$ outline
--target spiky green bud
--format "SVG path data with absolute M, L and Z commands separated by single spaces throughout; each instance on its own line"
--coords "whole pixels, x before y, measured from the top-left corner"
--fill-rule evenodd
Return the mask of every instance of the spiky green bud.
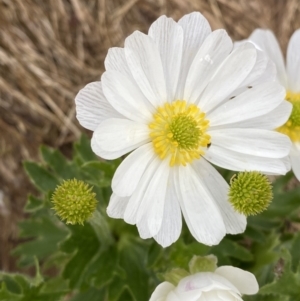
M 72 180 L 67 180 L 57 187 L 54 192 L 52 198 L 53 208 L 58 216 L 64 221 L 68 224 L 79 224 L 83 225 L 85 221 L 86 221 L 92 216 L 96 209 L 97 202 L 95 196 L 97 195 L 91 190 L 94 189 L 84 182 L 79 180 L 74 179 Z
M 273 197 L 272 189 L 272 185 L 266 176 L 256 171 L 251 171 L 247 172 L 242 172 L 237 175 L 237 177 L 234 176 L 231 181 L 231 186 L 229 190 L 229 200 L 232 205 L 236 211 L 245 215 L 254 215 L 258 214 L 267 209 Z

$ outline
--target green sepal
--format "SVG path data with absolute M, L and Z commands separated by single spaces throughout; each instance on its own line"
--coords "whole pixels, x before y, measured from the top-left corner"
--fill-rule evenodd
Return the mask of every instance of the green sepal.
M 201 272 L 214 272 L 217 268 L 217 264 L 218 260 L 217 257 L 211 254 L 212 255 L 202 256 L 193 256 L 193 257 L 189 263 L 189 270 L 191 274 L 195 274 Z
M 175 268 L 167 272 L 162 275 L 165 281 L 169 282 L 176 286 L 177 286 L 181 279 L 186 278 L 184 277 L 190 276 L 190 274 L 187 270 L 180 268 Z

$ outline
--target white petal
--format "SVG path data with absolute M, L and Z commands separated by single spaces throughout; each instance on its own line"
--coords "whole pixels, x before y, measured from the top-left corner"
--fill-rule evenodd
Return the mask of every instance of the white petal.
M 212 130 L 207 132 L 211 137 L 211 144 L 219 146 L 226 149 L 245 154 L 262 157 L 273 158 L 281 158 L 286 156 L 289 154 L 291 146 L 291 141 L 287 136 L 277 132 L 273 131 L 257 129 L 249 129 L 230 128 L 226 129 Z
M 154 157 L 154 158 L 149 165 L 142 176 L 138 186 L 137 188 L 132 195 L 129 200 L 129 202 L 125 212 L 124 219 L 127 223 L 134 224 L 138 223 L 137 222 L 137 214 L 145 194 L 148 188 L 152 178 L 153 178 L 155 173 L 162 161 L 158 157 Z M 144 211 L 145 208 L 140 209 Z M 139 213 L 142 215 L 142 212 Z
M 277 40 L 272 31 L 269 30 L 257 29 L 250 35 L 249 40 L 251 41 L 261 50 L 265 52 L 275 64 L 276 65 L 278 80 L 279 78 L 280 83 L 286 87 L 287 85 L 287 81 L 285 69 L 284 62 L 281 50 Z
M 165 201 L 167 190 L 168 185 L 170 168 L 167 160 L 163 160 L 157 169 L 151 181 L 150 182 L 145 194 L 138 212 L 137 219 L 140 220 L 145 212 L 147 212 L 148 227 L 150 232 L 152 236 L 156 235 L 159 231 L 161 227 L 164 214 Z
M 109 49 L 106 57 L 104 63 L 106 71 L 107 70 L 113 71 L 117 71 L 126 76 L 132 79 L 132 75 L 130 71 L 126 60 L 124 48 L 114 47 Z
M 172 291 L 175 287 L 174 285 L 168 282 L 164 282 L 160 284 L 159 284 L 154 291 L 151 296 L 149 301 L 165 301 L 167 296 L 168 295 L 170 291 Z
M 291 38 L 288 45 L 287 52 L 287 68 L 288 78 L 289 84 L 288 82 L 289 90 L 300 93 L 300 29 L 299 29 L 294 32 L 294 33 Z
M 133 81 L 128 77 L 124 75 L 117 71 L 110 70 L 105 72 L 102 76 L 102 81 L 103 91 L 108 101 L 116 110 L 129 119 L 133 120 L 138 122 L 147 123 L 152 119 L 152 113 L 154 109 Z
M 285 90 L 282 86 L 275 82 L 267 82 L 247 90 L 241 94 L 223 104 L 210 113 L 207 114 L 207 118 L 210 122 L 211 127 L 232 123 L 234 123 L 264 115 L 269 112 L 273 110 L 284 100 L 285 94 Z
M 190 67 L 199 49 L 203 42 L 206 38 L 211 32 L 210 26 L 208 22 L 204 16 L 198 12 L 194 12 L 184 16 L 177 22 L 183 29 L 184 33 L 183 50 L 181 66 L 181 71 L 178 83 L 178 87 L 175 99 L 183 99 L 183 94 L 186 78 Z
M 99 156 L 105 159 L 110 160 L 118 158 L 127 153 L 131 151 L 136 148 L 137 148 L 136 146 L 132 146 L 116 151 L 107 151 L 102 149 L 97 140 L 96 134 L 95 133 L 97 130 L 94 133 L 91 140 L 91 147 L 94 153 Z
M 90 130 L 94 131 L 101 122 L 106 119 L 116 117 L 123 118 L 110 104 L 105 97 L 102 90 L 102 85 L 100 81 L 87 84 L 83 89 L 81 89 L 75 98 L 77 116 L 76 116 L 80 124 L 84 127 Z
M 295 143 L 292 148 L 290 156 L 292 167 L 292 169 L 297 179 L 300 181 L 300 145 L 299 143 Z
M 276 68 L 274 63 L 269 59 L 265 53 L 259 50 L 257 50 L 257 54 L 256 61 L 252 69 L 248 75 L 235 91 L 234 91 L 230 94 L 229 99 L 238 95 L 242 93 L 250 87 L 252 87 L 262 83 L 266 81 L 272 81 L 276 79 Z
M 207 86 L 200 99 L 199 104 L 200 108 L 206 112 L 213 110 L 217 106 L 225 100 L 233 91 L 237 89 L 240 85 L 247 77 L 253 68 L 256 61 L 257 55 L 257 51 L 254 46 L 250 43 L 246 43 L 241 46 L 235 49 L 224 61 L 220 66 Z
M 120 197 L 114 193 L 111 196 L 108 207 L 107 208 L 107 213 L 109 217 L 116 218 L 124 218 L 124 213 L 129 200 L 129 198 Z
M 182 224 L 181 210 L 180 207 L 178 197 L 175 190 L 173 178 L 170 175 L 164 207 L 164 212 L 162 224 L 160 229 L 158 233 L 153 237 L 157 242 L 165 248 L 175 242 L 179 237 L 181 232 Z
M 130 70 L 138 86 L 146 97 L 155 107 L 163 104 L 167 98 L 166 86 L 161 58 L 158 48 L 152 38 L 140 32 L 136 31 L 125 39 L 125 53 L 127 62 Z
M 205 184 L 201 180 L 190 165 L 184 166 L 180 166 L 175 173 L 177 181 L 176 185 L 178 185 L 179 199 L 182 211 L 189 229 L 196 240 L 207 245 L 214 245 L 219 243 L 226 233 L 226 230 L 219 209 L 214 202 L 212 195 L 209 192 Z
M 246 225 L 246 219 L 244 215 L 240 214 L 234 210 L 231 204 L 229 203 L 228 198 L 229 185 L 214 167 L 204 159 L 199 160 L 195 160 L 192 165 L 201 180 L 204 183 L 214 199 L 214 201 L 218 206 L 224 222 L 226 229 L 226 233 L 235 234 L 241 233 L 245 231 Z
M 228 280 L 224 277 L 212 272 L 201 272 L 186 277 L 181 280 L 177 286 L 174 291 L 178 294 L 183 293 L 196 292 L 200 296 L 202 292 L 216 291 L 220 290 L 231 291 L 239 293 L 238 289 Z M 198 299 L 191 299 L 187 298 L 186 300 L 194 300 L 198 301 Z M 181 296 L 187 296 L 186 294 Z
M 123 197 L 127 196 L 131 196 L 134 191 L 139 183 L 140 180 L 145 170 L 156 155 L 153 151 L 153 146 L 151 142 L 140 147 L 126 157 L 121 164 L 117 169 L 113 177 L 112 182 L 112 190 L 118 195 Z
M 147 239 L 153 237 L 153 236 L 150 232 L 149 226 L 148 225 L 148 221 L 147 212 L 145 212 L 142 218 L 138 221 L 137 221 L 136 225 L 139 233 L 139 236 L 143 239 Z
M 285 174 L 289 171 L 290 167 L 288 162 L 286 162 L 286 158 L 277 159 L 271 158 L 258 157 L 240 153 L 229 150 L 216 145 L 212 144 L 206 152 L 204 156 L 207 160 L 216 165 L 226 169 L 238 171 L 260 171 L 267 174 Z
M 215 272 L 217 274 L 221 276 L 222 276 L 228 280 L 238 289 L 240 293 L 248 295 L 256 294 L 258 292 L 259 288 L 257 281 L 254 275 L 251 273 L 235 267 L 229 266 L 222 266 L 218 268 L 217 268 Z
M 282 101 L 276 108 L 270 112 L 264 115 L 248 119 L 219 126 L 214 126 L 210 128 L 211 130 L 227 128 L 255 128 L 262 129 L 273 130 L 283 125 L 288 119 L 291 113 L 292 109 L 292 104 L 287 101 Z
M 195 57 L 188 73 L 184 90 L 184 95 L 183 99 L 187 100 L 192 103 L 196 103 L 199 97 L 207 85 L 213 75 L 220 64 L 229 54 L 232 48 L 232 42 L 225 30 L 217 30 L 208 35 L 208 36 L 204 41 Z
M 152 24 L 149 30 L 149 35 L 154 41 L 159 51 L 163 67 L 167 88 L 167 101 L 173 101 L 175 96 L 180 71 L 182 55 L 183 41 L 183 29 L 172 19 L 162 15 L 159 19 Z
M 277 80 L 277 75 L 276 66 L 273 61 L 269 59 L 265 68 L 262 74 L 248 84 L 251 86 L 254 86 L 267 81 L 273 81 Z
M 108 157 L 107 158 L 106 154 L 114 154 L 119 155 L 117 157 L 121 156 L 134 149 L 150 141 L 149 135 L 149 131 L 146 125 L 137 123 L 126 119 L 111 118 L 104 121 L 98 126 L 96 130 L 93 134 L 92 141 L 92 147 L 94 152 L 98 155 L 106 159 L 112 159 Z M 100 151 L 104 149 L 104 153 Z

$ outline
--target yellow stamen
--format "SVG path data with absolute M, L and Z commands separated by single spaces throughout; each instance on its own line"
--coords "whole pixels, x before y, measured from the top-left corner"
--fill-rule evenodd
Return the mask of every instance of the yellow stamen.
M 152 140 L 154 149 L 155 151 L 161 159 L 169 159 L 170 166 L 179 165 L 186 166 L 187 163 L 191 163 L 193 160 L 198 159 L 204 154 L 204 149 L 210 142 L 210 136 L 205 132 L 209 126 L 209 121 L 205 119 L 205 115 L 195 104 L 187 104 L 186 101 L 177 100 L 171 103 L 166 103 L 163 107 L 158 107 L 156 112 L 153 116 L 153 121 L 149 124 L 150 132 L 150 136 Z
M 299 142 L 300 140 L 300 93 L 293 93 L 288 91 L 286 96 L 286 100 L 290 102 L 293 106 L 292 112 L 288 120 L 284 125 L 277 129 L 280 132 L 290 137 L 290 139 L 294 142 Z

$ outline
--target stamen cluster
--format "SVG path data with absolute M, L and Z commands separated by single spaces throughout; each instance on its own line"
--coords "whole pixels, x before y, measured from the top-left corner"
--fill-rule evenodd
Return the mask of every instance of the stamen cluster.
M 205 115 L 195 104 L 187 104 L 186 101 L 178 100 L 171 103 L 166 103 L 163 107 L 158 107 L 157 111 L 154 115 L 154 121 L 148 125 L 151 130 L 150 136 L 152 139 L 154 149 L 161 159 L 170 158 L 170 166 L 179 165 L 185 165 L 191 162 L 195 159 L 199 159 L 204 153 L 203 148 L 207 146 L 210 142 L 210 137 L 206 132 L 209 125 L 209 121 L 205 119 Z
M 300 140 L 300 93 L 294 94 L 296 93 L 287 92 L 286 99 L 287 100 L 292 103 L 293 107 L 292 112 L 287 122 L 282 126 L 278 129 L 278 131 L 290 137 L 290 139 L 294 142 L 299 142 Z

